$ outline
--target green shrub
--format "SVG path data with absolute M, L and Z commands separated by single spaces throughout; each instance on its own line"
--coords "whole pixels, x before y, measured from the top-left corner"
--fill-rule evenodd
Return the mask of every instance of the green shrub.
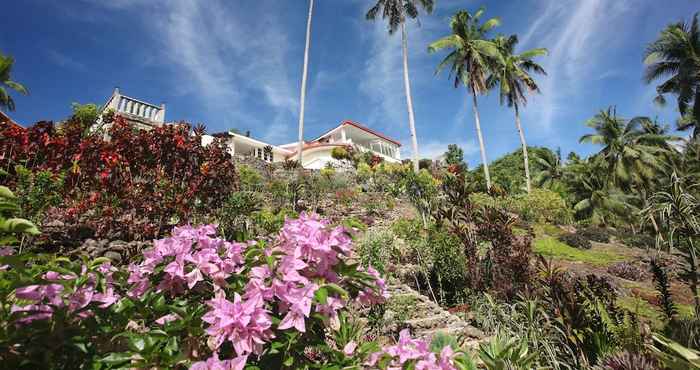
M 357 244 L 357 252 L 362 266 L 367 267 L 372 266 L 383 275 L 385 274 L 387 265 L 390 261 L 394 250 L 394 235 L 388 230 L 381 230 L 377 231 L 371 231 L 364 235 L 362 239 Z
M 359 182 L 364 183 L 368 182 L 372 177 L 373 176 L 373 172 L 371 167 L 366 163 L 362 162 L 360 162 L 357 166 L 356 175 Z
M 459 239 L 445 231 L 439 230 L 431 230 L 425 241 L 430 248 L 432 264 L 429 274 L 430 282 L 438 297 L 443 304 L 450 305 L 459 303 L 467 286 L 468 273 L 466 256 L 465 256 L 462 245 Z
M 530 194 L 520 194 L 513 196 L 499 196 L 493 197 L 485 193 L 473 193 L 469 195 L 469 199 L 476 205 L 503 209 L 509 212 L 517 214 L 525 221 L 544 223 L 564 224 L 571 220 L 571 211 L 567 206 L 563 198 L 558 194 L 550 190 L 544 189 L 533 189 Z
M 561 235 L 558 239 L 562 242 L 572 247 L 579 249 L 590 249 L 592 246 L 591 242 L 586 238 L 576 233 L 570 233 Z
M 331 156 L 333 159 L 340 160 L 345 160 L 349 159 L 349 155 L 346 149 L 342 147 L 334 147 L 331 152 Z
M 624 233 L 618 233 L 617 237 L 620 241 L 622 243 L 628 246 L 633 247 L 645 249 L 648 248 L 652 248 L 656 246 L 656 238 L 652 236 L 645 234 L 640 233 L 636 234 L 622 232 Z
M 607 229 L 600 227 L 596 227 L 592 226 L 577 231 L 578 234 L 592 241 L 602 243 L 610 243 L 610 234 Z
M 242 190 L 253 191 L 258 191 L 263 184 L 263 180 L 262 176 L 259 172 L 247 165 L 243 164 L 238 166 L 239 177 Z
M 249 229 L 250 217 L 252 213 L 260 209 L 262 204 L 262 199 L 258 193 L 250 191 L 239 191 L 231 194 L 225 201 L 223 206 L 218 212 L 217 218 L 220 230 L 227 239 L 243 241 L 249 238 Z
M 21 216 L 26 218 L 34 222 L 41 222 L 47 209 L 53 206 L 59 206 L 64 199 L 60 192 L 64 185 L 64 175 L 54 175 L 52 172 L 43 170 L 37 172 L 33 172 L 23 166 L 19 165 L 14 168 L 17 175 L 17 180 L 15 192 L 18 198 L 17 201 L 21 209 Z
M 332 166 L 329 166 L 322 168 L 319 172 L 321 176 L 327 179 L 328 179 L 332 178 L 335 174 L 335 170 Z
M 368 226 L 364 224 L 361 220 L 354 216 L 352 216 L 342 220 L 341 223 L 346 229 L 352 230 L 356 229 L 360 231 L 366 231 Z
M 286 218 L 288 217 L 293 218 L 298 217 L 298 214 L 292 210 L 283 208 L 278 212 L 276 213 L 268 209 L 264 209 L 259 211 L 253 212 L 252 218 L 256 232 L 261 235 L 271 235 L 277 233 L 282 227 Z

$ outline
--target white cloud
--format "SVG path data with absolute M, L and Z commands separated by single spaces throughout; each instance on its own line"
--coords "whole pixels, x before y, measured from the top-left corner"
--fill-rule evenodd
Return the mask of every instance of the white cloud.
M 228 125 L 252 130 L 255 136 L 275 143 L 290 139 L 298 118 L 298 81 L 288 75 L 289 58 L 301 55 L 296 51 L 292 57 L 287 36 L 289 30 L 284 29 L 283 15 L 278 13 L 278 4 L 271 1 L 261 1 L 255 4 L 255 9 L 239 11 L 238 4 L 222 0 L 199 2 L 187 0 L 173 0 L 149 2 L 142 0 L 118 0 L 110 2 L 98 2 L 94 0 L 84 0 L 92 5 L 104 7 L 109 11 L 123 11 L 139 14 L 151 37 L 159 42 L 149 53 L 162 57 L 166 66 L 174 69 L 170 83 L 179 90 L 177 94 L 191 96 L 203 112 L 217 112 L 210 115 L 224 121 L 208 123 L 224 129 Z M 255 105 L 268 107 L 264 115 L 250 108 Z M 303 27 L 305 23 L 300 20 L 299 26 Z
M 463 149 L 465 161 L 474 154 L 478 152 L 478 145 L 472 140 L 466 141 L 462 140 L 460 141 L 438 140 L 427 140 L 424 142 L 419 144 L 419 153 L 421 154 L 421 158 L 426 158 L 435 159 L 443 155 L 447 150 L 448 144 L 457 144 L 462 149 Z M 410 158 L 404 153 L 403 157 Z
M 609 62 L 605 60 L 605 55 L 623 40 L 629 30 L 625 26 L 625 18 L 629 16 L 630 5 L 628 0 L 620 0 L 613 2 L 602 0 L 570 1 L 550 0 L 544 10 L 534 12 L 536 19 L 521 39 L 521 47 L 526 48 L 549 46 L 549 55 L 540 60 L 549 76 L 539 77 L 542 95 L 533 97 L 525 112 L 531 122 L 538 124 L 542 129 L 549 130 L 558 113 L 576 103 L 576 99 L 585 95 L 586 83 L 592 80 L 610 77 Z

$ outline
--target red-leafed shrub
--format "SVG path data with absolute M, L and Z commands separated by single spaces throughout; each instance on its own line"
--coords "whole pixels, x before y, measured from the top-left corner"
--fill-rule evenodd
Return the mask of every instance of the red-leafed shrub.
M 16 179 L 14 172 L 15 165 L 21 164 L 33 171 L 45 170 L 66 175 L 62 192 L 64 203 L 50 212 L 46 219 L 62 221 L 69 229 L 71 225 L 99 237 L 118 238 L 128 240 L 158 237 L 173 224 L 181 224 L 190 221 L 192 217 L 205 211 L 220 207 L 230 192 L 238 189 L 238 180 L 233 162 L 222 143 L 217 141 L 205 147 L 201 142 L 202 129 L 193 130 L 186 124 L 167 125 L 148 131 L 135 129 L 122 118 L 118 116 L 113 119 L 107 116 L 106 123 L 112 124 L 107 132 L 109 139 L 105 139 L 101 133 L 91 133 L 77 120 L 70 120 L 58 126 L 50 122 L 40 122 L 25 130 L 0 122 L 0 166 L 11 174 L 0 181 L 11 186 Z

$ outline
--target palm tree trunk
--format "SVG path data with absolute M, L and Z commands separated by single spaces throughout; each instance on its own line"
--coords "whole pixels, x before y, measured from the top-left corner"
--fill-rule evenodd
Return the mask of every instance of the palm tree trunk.
M 408 67 L 407 33 L 406 31 L 404 22 L 401 23 L 402 37 L 403 70 L 405 90 L 409 120 L 409 124 L 413 153 L 413 168 L 416 173 L 419 169 L 419 158 L 418 147 L 413 107 L 410 86 Z
M 526 185 L 527 193 L 531 193 L 531 181 L 529 167 L 529 161 L 527 147 L 523 129 L 522 128 L 519 113 L 519 109 L 517 104 L 514 105 L 515 113 L 515 120 L 521 143 L 523 155 L 525 173 L 526 181 Z
M 491 190 L 491 182 L 486 155 L 485 147 L 482 135 L 480 124 L 480 119 L 478 110 L 476 92 L 472 86 L 473 107 L 473 111 L 475 119 L 475 124 L 480 147 L 480 151 L 483 168 L 487 186 L 487 190 Z
M 306 88 L 308 65 L 310 43 L 311 31 L 311 25 L 314 0 L 309 0 L 309 6 L 307 23 L 305 47 L 303 68 L 300 98 L 299 132 L 297 155 L 297 161 L 300 167 L 302 166 L 302 153 L 304 141 L 303 140 L 304 115 L 305 111 L 305 106 Z

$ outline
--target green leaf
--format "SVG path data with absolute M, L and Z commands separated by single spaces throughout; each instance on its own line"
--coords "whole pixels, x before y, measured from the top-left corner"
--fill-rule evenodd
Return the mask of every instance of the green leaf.
M 100 361 L 111 365 L 119 365 L 131 360 L 132 356 L 130 353 L 126 352 L 121 352 L 123 353 L 111 353 L 107 356 L 102 358 Z
M 38 235 L 41 233 L 36 226 L 31 222 L 25 219 L 16 218 L 12 218 L 4 221 L 2 227 L 5 231 L 13 233 L 24 233 L 32 235 Z
M 315 297 L 316 301 L 320 303 L 325 305 L 327 303 L 328 291 L 325 287 L 320 287 L 315 293 Z
M 8 188 L 4 186 L 0 186 L 0 197 L 12 199 L 14 199 L 16 198 L 12 191 Z

